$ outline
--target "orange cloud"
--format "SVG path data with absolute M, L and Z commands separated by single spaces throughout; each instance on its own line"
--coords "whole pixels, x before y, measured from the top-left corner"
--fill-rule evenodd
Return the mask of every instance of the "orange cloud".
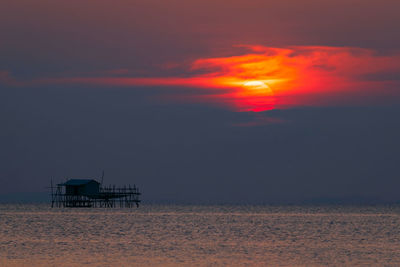
M 202 76 L 208 78 L 209 86 L 219 87 L 224 86 L 235 89 L 229 94 L 225 94 L 225 97 L 231 99 L 234 106 L 240 110 L 262 111 L 278 107 L 305 105 L 315 105 L 321 102 L 326 104 L 330 102 L 338 102 L 338 98 L 348 95 L 372 95 L 387 94 L 387 90 L 391 88 L 400 89 L 400 55 L 381 56 L 370 50 L 358 48 L 316 47 L 271 48 L 259 46 L 248 46 L 253 53 L 231 57 L 200 59 L 194 62 L 192 69 L 217 70 Z M 384 80 L 385 73 L 395 73 L 399 81 Z M 370 79 L 373 77 L 378 78 L 382 73 L 382 79 Z
M 400 92 L 400 55 L 379 55 L 375 51 L 359 48 L 341 47 L 302 46 L 283 48 L 273 48 L 261 46 L 241 46 L 246 48 L 248 52 L 237 56 L 205 58 L 195 60 L 186 72 L 184 77 L 151 77 L 145 78 L 120 77 L 129 70 L 115 72 L 120 75 L 116 78 L 111 71 L 107 77 L 83 77 L 43 79 L 38 79 L 33 83 L 72 83 L 111 86 L 168 86 L 179 87 L 206 88 L 208 93 L 168 95 L 164 98 L 186 101 L 209 102 L 226 105 L 238 111 L 262 111 L 281 108 L 310 105 L 335 105 L 350 101 L 357 102 L 367 97 L 384 96 L 398 96 Z

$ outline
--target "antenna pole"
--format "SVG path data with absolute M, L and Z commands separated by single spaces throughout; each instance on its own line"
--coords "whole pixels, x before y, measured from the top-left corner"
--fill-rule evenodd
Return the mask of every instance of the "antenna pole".
M 53 208 L 54 204 L 54 199 L 53 186 L 53 182 L 51 177 L 51 193 L 52 203 L 51 207 Z

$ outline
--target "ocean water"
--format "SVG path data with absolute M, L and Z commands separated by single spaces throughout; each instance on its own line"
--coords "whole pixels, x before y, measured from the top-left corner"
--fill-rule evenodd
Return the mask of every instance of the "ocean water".
M 0 208 L 0 266 L 400 266 L 400 206 L 361 207 L 353 206 L 212 206 L 143 205 L 138 209 L 82 209 L 52 208 L 45 204 L 31 205 L 20 205 L 2 204 Z

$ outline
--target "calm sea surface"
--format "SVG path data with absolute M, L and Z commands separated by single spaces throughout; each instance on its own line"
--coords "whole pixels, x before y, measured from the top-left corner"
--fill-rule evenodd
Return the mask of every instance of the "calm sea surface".
M 137 209 L 52 209 L 45 205 L 5 205 L 0 205 L 0 266 L 177 266 L 347 266 L 400 266 L 400 206 L 374 207 L 356 207 L 332 206 L 318 207 L 296 206 L 208 206 L 144 205 Z

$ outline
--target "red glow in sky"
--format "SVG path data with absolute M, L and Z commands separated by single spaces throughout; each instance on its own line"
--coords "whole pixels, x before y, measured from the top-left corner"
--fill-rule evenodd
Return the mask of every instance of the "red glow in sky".
M 400 73 L 400 55 L 379 55 L 374 51 L 360 48 L 340 47 L 306 46 L 283 48 L 273 48 L 261 46 L 241 46 L 246 48 L 248 52 L 237 56 L 204 58 L 198 59 L 192 62 L 184 77 L 148 77 L 144 78 L 123 76 L 115 77 L 114 71 L 103 77 L 85 77 L 38 79 L 35 83 L 79 83 L 96 85 L 137 87 L 144 86 L 156 86 L 192 88 L 198 88 L 199 93 L 185 94 L 183 89 L 181 95 L 164 95 L 165 99 L 172 99 L 186 101 L 205 102 L 221 104 L 237 111 L 252 111 L 256 112 L 280 108 L 287 108 L 299 106 L 334 105 L 350 102 L 352 103 L 361 102 L 365 99 L 377 96 L 389 96 L 398 95 L 399 81 L 390 79 L 390 75 Z M 207 88 L 207 93 L 199 91 Z
M 390 84 L 396 83 L 385 79 L 385 73 L 400 72 L 400 56 L 379 56 L 370 50 L 358 48 L 314 47 L 270 48 L 261 46 L 248 46 L 251 52 L 243 55 L 230 57 L 198 59 L 192 65 L 192 70 L 202 70 L 207 73 L 201 76 L 205 80 L 200 84 L 218 88 L 223 87 L 232 88 L 231 92 L 219 95 L 221 99 L 229 100 L 237 110 L 246 111 L 262 111 L 272 109 L 276 107 L 282 108 L 290 106 L 309 105 L 316 105 L 320 102 L 336 104 L 338 98 L 348 95 L 363 95 L 384 94 Z

